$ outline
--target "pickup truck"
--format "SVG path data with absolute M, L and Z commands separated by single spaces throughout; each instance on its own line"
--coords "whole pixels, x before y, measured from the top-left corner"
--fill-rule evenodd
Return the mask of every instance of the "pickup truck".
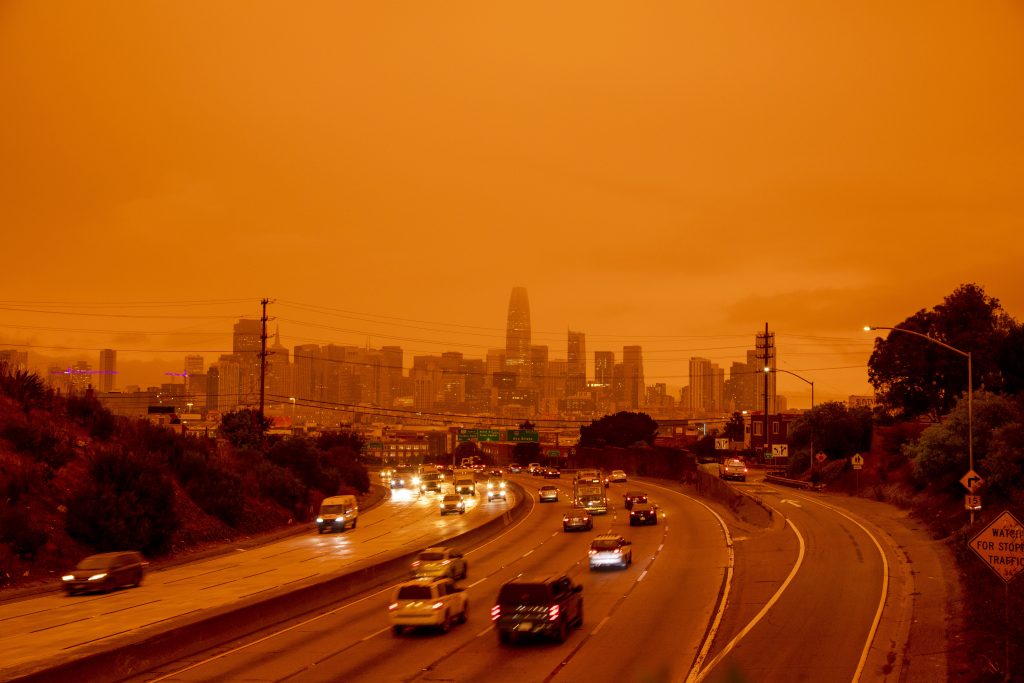
M 388 610 L 394 636 L 401 635 L 406 628 L 434 627 L 447 634 L 454 622 L 465 623 L 468 617 L 469 602 L 468 595 L 449 578 L 421 578 L 403 583 L 396 587 Z
M 537 635 L 553 637 L 559 642 L 565 642 L 570 627 L 581 627 L 583 622 L 583 587 L 573 582 L 567 575 L 532 576 L 521 576 L 506 583 L 501 587 L 496 604 L 491 607 L 491 615 L 500 643 L 509 644 L 521 636 Z

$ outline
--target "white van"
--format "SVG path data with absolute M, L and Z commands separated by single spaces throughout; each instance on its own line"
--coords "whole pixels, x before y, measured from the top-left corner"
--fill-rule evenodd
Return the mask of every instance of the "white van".
M 329 531 L 343 531 L 346 527 L 355 528 L 357 523 L 358 513 L 358 507 L 355 495 L 342 495 L 325 498 L 322 502 L 316 521 L 319 534 Z

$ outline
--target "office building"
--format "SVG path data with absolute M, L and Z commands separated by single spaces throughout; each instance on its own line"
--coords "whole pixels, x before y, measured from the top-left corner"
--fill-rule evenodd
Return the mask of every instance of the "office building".
M 100 371 L 97 383 L 98 390 L 105 393 L 113 390 L 115 385 L 116 365 L 116 351 L 112 349 L 104 349 L 100 351 L 99 367 Z
M 506 352 L 505 365 L 507 370 L 516 374 L 529 376 L 529 367 L 531 340 L 530 313 L 527 291 L 525 287 L 514 287 L 511 292 L 508 309 L 506 335 Z

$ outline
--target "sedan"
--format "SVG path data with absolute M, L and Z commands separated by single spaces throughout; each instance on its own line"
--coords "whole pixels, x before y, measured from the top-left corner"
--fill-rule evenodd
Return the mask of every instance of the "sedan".
M 575 530 L 592 530 L 593 526 L 593 518 L 585 509 L 579 508 L 575 508 L 563 516 L 563 530 L 567 532 Z
M 629 522 L 631 526 L 642 525 L 654 525 L 658 524 L 658 517 L 659 513 L 658 506 L 652 503 L 635 503 L 630 511 L 629 518 Z
M 73 569 L 62 577 L 63 588 L 70 595 L 80 592 L 107 591 L 126 586 L 139 586 L 143 579 L 147 563 L 139 552 L 132 551 L 125 551 L 100 554 L 86 557 Z
M 553 485 L 545 485 L 538 490 L 540 502 L 557 502 L 559 499 L 559 495 L 558 488 Z
M 440 505 L 440 514 L 443 516 L 450 513 L 457 514 L 464 514 L 466 510 L 465 503 L 461 495 L 457 494 L 447 494 L 442 498 Z
M 613 483 L 623 483 L 627 482 L 627 476 L 625 472 L 620 469 L 612 470 L 608 478 L 609 481 Z

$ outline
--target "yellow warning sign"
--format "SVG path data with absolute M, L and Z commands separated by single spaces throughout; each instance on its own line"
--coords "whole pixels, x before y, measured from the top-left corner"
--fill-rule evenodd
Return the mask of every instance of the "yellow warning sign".
M 1007 583 L 1024 570 L 1024 527 L 1009 511 L 1004 511 L 969 542 L 969 546 Z

